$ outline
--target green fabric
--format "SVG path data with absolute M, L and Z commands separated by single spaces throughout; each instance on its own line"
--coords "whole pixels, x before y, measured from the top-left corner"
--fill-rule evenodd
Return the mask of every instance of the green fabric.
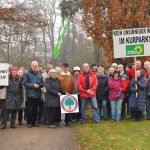
M 53 53 L 54 59 L 57 59 L 59 56 L 62 45 L 62 44 L 67 33 L 69 28 L 69 20 L 64 27 L 63 30 L 63 31 L 60 36 L 59 40 L 55 48 Z

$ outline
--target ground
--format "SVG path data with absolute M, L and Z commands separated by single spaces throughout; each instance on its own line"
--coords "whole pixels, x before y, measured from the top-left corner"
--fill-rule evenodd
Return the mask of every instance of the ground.
M 112 120 L 106 121 L 101 121 L 100 123 L 96 124 L 91 121 L 85 124 L 78 123 L 75 127 L 79 143 L 81 146 L 83 150 L 150 150 L 150 120 L 146 120 L 139 122 L 134 122 L 129 119 L 128 119 L 118 122 L 110 121 Z
M 18 126 L 18 128 L 16 129 L 10 129 L 8 125 L 8 129 L 4 130 L 0 130 L 0 150 L 78 150 L 77 145 L 75 141 L 75 136 L 72 128 L 68 127 L 66 127 L 63 125 L 60 127 L 56 129 L 51 129 L 46 126 L 44 126 L 33 128 L 30 129 L 25 126 L 27 125 L 22 125 L 24 126 Z

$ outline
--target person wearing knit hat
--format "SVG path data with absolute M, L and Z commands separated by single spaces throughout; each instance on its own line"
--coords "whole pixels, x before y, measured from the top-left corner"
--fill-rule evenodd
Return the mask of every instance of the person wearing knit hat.
M 16 128 L 15 121 L 16 121 L 17 109 L 18 111 L 21 107 L 21 90 L 22 82 L 21 77 L 20 79 L 17 73 L 18 72 L 18 68 L 17 66 L 13 66 L 11 67 L 10 68 L 9 85 L 7 86 L 6 95 L 5 105 L 5 109 L 2 120 L 2 125 L 1 129 L 5 129 L 6 127 L 7 122 L 9 114 L 11 115 L 11 122 L 10 127 L 12 128 Z
M 51 69 L 49 72 L 49 76 L 50 77 L 46 78 L 45 85 L 46 90 L 45 99 L 45 105 L 48 109 L 49 115 L 48 113 L 49 123 L 49 128 L 54 128 L 58 127 L 60 123 L 59 119 L 60 119 L 59 113 L 60 107 L 60 98 L 61 94 L 66 94 L 66 93 L 61 87 L 61 83 L 57 76 L 57 71 L 55 69 Z

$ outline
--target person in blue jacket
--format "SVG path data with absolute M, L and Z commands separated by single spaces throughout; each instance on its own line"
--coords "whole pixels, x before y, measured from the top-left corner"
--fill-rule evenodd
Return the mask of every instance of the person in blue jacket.
M 24 85 L 26 89 L 27 105 L 27 124 L 28 128 L 37 127 L 40 125 L 36 124 L 37 117 L 38 113 L 38 104 L 39 104 L 41 100 L 42 92 L 41 93 L 43 86 L 44 88 L 44 82 L 41 74 L 38 69 L 38 62 L 36 61 L 32 61 L 30 69 L 25 75 L 24 77 L 23 84 Z

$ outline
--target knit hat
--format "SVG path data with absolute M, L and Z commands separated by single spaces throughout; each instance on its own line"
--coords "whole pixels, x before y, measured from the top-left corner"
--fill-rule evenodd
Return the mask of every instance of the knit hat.
M 127 76 L 126 75 L 122 75 L 121 78 L 125 78 L 123 79 L 127 80 Z
M 51 69 L 48 74 L 54 73 L 58 73 L 57 72 L 55 69 Z
M 16 66 L 12 66 L 11 68 L 10 66 L 10 72 L 14 71 L 18 71 L 20 69 Z

